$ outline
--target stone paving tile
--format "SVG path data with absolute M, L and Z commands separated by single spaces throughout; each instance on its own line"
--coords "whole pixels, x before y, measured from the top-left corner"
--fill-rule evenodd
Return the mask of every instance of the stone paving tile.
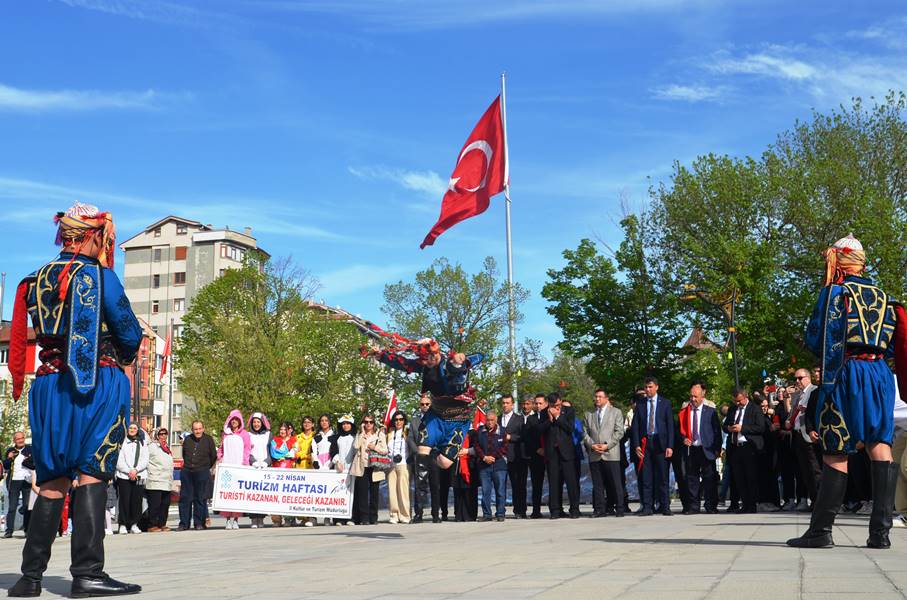
M 804 529 L 808 519 L 778 512 L 774 514 L 606 519 L 515 521 L 494 524 L 450 523 L 407 526 L 277 528 L 113 536 L 107 539 L 107 569 L 113 576 L 144 585 L 143 599 L 171 599 L 192 590 L 193 600 L 249 598 L 251 593 L 278 598 L 304 581 L 323 600 L 391 597 L 435 599 L 490 598 L 501 600 L 529 598 L 608 599 L 769 598 L 773 600 L 823 598 L 907 598 L 907 530 L 892 530 L 893 551 L 883 552 L 860 547 L 866 536 L 866 519 L 847 517 L 835 531 L 836 549 L 806 551 L 788 548 L 783 542 Z M 69 539 L 58 538 L 46 578 L 44 599 L 64 597 L 69 591 Z M 23 539 L 0 540 L 0 588 L 7 588 L 16 580 Z M 253 571 L 255 588 L 243 589 Z

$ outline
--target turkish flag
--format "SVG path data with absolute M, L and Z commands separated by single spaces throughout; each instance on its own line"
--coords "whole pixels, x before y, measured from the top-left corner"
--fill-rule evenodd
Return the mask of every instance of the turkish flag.
M 448 188 L 443 198 L 440 217 L 419 247 L 423 249 L 433 244 L 437 237 L 454 225 L 468 218 L 480 214 L 486 210 L 490 203 L 490 197 L 502 192 L 507 184 L 506 143 L 503 126 L 501 100 L 500 95 L 492 103 L 469 136 L 459 154 L 455 168 L 450 178 Z
M 397 411 L 397 400 L 395 392 L 392 390 L 387 393 L 389 401 L 383 421 L 385 429 L 389 429 L 391 424 L 391 420 Z

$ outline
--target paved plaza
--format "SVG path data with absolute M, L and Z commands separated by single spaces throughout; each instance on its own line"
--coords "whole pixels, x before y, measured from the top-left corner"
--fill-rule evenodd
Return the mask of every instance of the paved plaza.
M 367 526 L 223 530 L 223 519 L 216 518 L 211 531 L 111 536 L 107 537 L 107 569 L 113 576 L 144 585 L 143 598 L 241 599 L 254 598 L 294 599 L 317 596 L 320 600 L 386 598 L 491 598 L 498 600 L 531 598 L 670 599 L 762 599 L 907 598 L 907 529 L 892 529 L 893 550 L 876 552 L 865 547 L 867 517 L 840 516 L 835 531 L 837 548 L 804 551 L 788 548 L 782 542 L 804 530 L 809 516 L 790 512 L 754 515 L 672 516 L 520 521 Z M 69 589 L 69 540 L 58 538 L 45 580 L 44 598 L 65 597 Z M 0 540 L 0 587 L 7 588 L 15 581 L 23 539 Z

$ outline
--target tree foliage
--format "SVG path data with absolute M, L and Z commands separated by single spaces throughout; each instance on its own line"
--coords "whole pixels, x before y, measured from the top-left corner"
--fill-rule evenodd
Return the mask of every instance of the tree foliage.
M 385 406 L 384 392 L 390 385 L 389 373 L 370 361 L 362 360 L 358 351 L 365 338 L 352 324 L 327 319 L 305 303 L 317 284 L 289 260 L 268 261 L 259 255 L 249 257 L 240 269 L 227 270 L 224 275 L 200 290 L 184 319 L 185 331 L 174 347 L 181 389 L 196 402 L 195 416 L 205 422 L 210 430 L 217 431 L 231 409 L 238 408 L 246 415 L 254 411 L 262 411 L 274 422 L 288 420 L 298 424 L 303 416 L 326 412 L 334 415 L 365 410 L 379 413 Z
M 486 257 L 481 271 L 471 274 L 466 272 L 461 265 L 442 257 L 435 260 L 429 268 L 417 273 L 413 281 L 407 282 L 401 281 L 385 286 L 383 311 L 389 319 L 389 326 L 398 333 L 411 338 L 431 337 L 437 340 L 443 348 L 469 353 L 480 352 L 486 355 L 486 361 L 471 380 L 481 395 L 491 397 L 508 389 L 512 376 L 508 362 L 508 347 L 509 287 L 498 271 L 496 261 L 491 257 Z M 514 318 L 518 323 L 523 319 L 519 309 L 529 293 L 517 283 L 513 290 L 517 310 Z
M 608 390 L 615 399 L 626 400 L 643 377 L 650 375 L 658 377 L 667 392 L 671 387 L 671 381 L 678 369 L 679 347 L 684 331 L 678 319 L 677 299 L 662 293 L 650 272 L 651 259 L 646 249 L 646 241 L 636 216 L 629 215 L 620 222 L 626 236 L 612 259 L 601 254 L 591 240 L 583 239 L 576 250 L 564 250 L 566 266 L 548 271 L 549 282 L 543 287 L 542 294 L 551 304 L 548 308 L 562 331 L 564 339 L 559 345 L 562 351 L 587 360 L 586 370 L 596 383 Z

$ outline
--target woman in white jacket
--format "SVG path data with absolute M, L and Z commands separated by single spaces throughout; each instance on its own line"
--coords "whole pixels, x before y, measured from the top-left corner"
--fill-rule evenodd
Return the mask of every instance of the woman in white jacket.
M 147 476 L 147 469 L 149 457 L 147 447 L 137 424 L 131 423 L 127 431 L 127 437 L 122 446 L 118 459 L 116 471 L 116 479 L 119 502 L 118 520 L 120 525 L 118 533 L 141 533 L 137 524 L 141 514 L 144 491 L 144 483 Z
M 173 483 L 173 460 L 172 453 L 167 442 L 169 431 L 165 428 L 160 428 L 156 435 L 156 439 L 148 444 L 148 476 L 146 484 L 146 497 L 148 502 L 149 524 L 148 532 L 158 532 L 171 530 L 166 525 L 169 513 L 170 500 Z

